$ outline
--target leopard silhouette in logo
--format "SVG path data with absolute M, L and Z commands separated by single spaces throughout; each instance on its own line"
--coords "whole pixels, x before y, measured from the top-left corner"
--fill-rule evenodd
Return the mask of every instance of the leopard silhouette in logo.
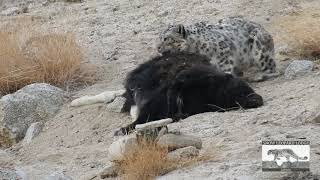
M 301 157 L 296 154 L 292 149 L 271 149 L 273 150 L 269 150 L 267 154 L 269 155 L 273 155 L 274 156 L 274 160 L 273 161 L 279 160 L 281 156 L 282 157 L 285 157 L 288 163 L 289 161 L 290 163 L 290 157 L 294 158 L 295 159 L 297 160 L 295 161 L 303 160 L 307 160 L 308 158 L 307 156 Z

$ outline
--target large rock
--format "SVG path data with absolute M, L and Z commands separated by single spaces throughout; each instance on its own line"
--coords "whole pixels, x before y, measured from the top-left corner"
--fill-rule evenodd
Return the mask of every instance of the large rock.
M 157 142 L 159 145 L 168 147 L 169 150 L 173 150 L 190 146 L 193 146 L 197 148 L 197 149 L 201 149 L 202 147 L 202 142 L 200 138 L 194 136 L 186 135 L 166 134 L 161 137 L 160 137 L 158 142 Z
M 135 134 L 131 134 L 131 135 L 123 137 L 112 143 L 109 148 L 109 156 L 111 161 L 121 161 L 127 153 L 128 154 L 134 152 L 135 149 L 137 148 L 138 144 L 137 138 Z
M 175 160 L 176 159 L 184 159 L 191 158 L 195 157 L 199 155 L 199 151 L 196 147 L 192 146 L 188 146 L 188 147 L 181 148 L 168 153 L 168 158 L 171 159 Z
M 30 125 L 35 122 L 43 122 L 57 113 L 57 112 L 63 104 L 65 99 L 64 96 L 64 91 L 59 88 L 43 83 L 37 83 L 26 86 L 14 93 L 3 96 L 0 100 L 0 140 L 2 139 L 2 144 L 0 141 L 0 146 L 7 146 L 3 142 L 7 142 L 9 143 L 16 142 L 20 140 L 24 137 L 27 130 Z
M 284 76 L 288 79 L 291 79 L 299 75 L 302 75 L 312 71 L 314 67 L 314 63 L 312 61 L 304 60 L 293 60 L 286 69 L 285 72 Z

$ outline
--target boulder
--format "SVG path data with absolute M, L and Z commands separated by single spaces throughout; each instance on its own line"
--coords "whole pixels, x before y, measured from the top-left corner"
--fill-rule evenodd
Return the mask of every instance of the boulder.
M 312 61 L 304 60 L 293 60 L 286 69 L 284 74 L 285 78 L 290 79 L 291 79 L 299 75 L 302 75 L 312 71 L 314 67 L 314 63 Z
M 188 146 L 188 147 L 181 148 L 168 153 L 168 158 L 171 159 L 175 160 L 182 159 L 192 158 L 197 156 L 199 155 L 199 151 L 196 147 L 192 146 Z
M 28 129 L 22 142 L 23 145 L 27 145 L 27 144 L 31 143 L 32 139 L 38 135 L 41 131 L 43 127 L 43 124 L 40 122 L 35 122 L 37 123 L 32 123 Z
M 0 142 L 0 146 L 6 146 L 5 142 L 11 143 L 16 142 L 20 140 L 24 137 L 27 130 L 30 125 L 35 122 L 44 122 L 50 117 L 54 116 L 63 104 L 65 100 L 64 95 L 65 97 L 64 91 L 59 88 L 43 83 L 37 83 L 28 85 L 14 93 L 3 96 L 0 100 L 0 139 L 2 139 Z
M 124 157 L 124 155 L 134 152 L 135 149 L 137 148 L 138 144 L 137 138 L 135 134 L 133 134 L 126 136 L 122 137 L 116 141 L 111 144 L 109 148 L 109 156 L 111 161 L 121 161 Z
M 193 136 L 189 135 L 185 135 L 181 134 L 180 135 L 174 134 L 166 134 L 162 136 L 161 136 L 158 141 L 157 143 L 162 146 L 168 147 L 169 150 L 173 150 L 190 146 L 193 146 L 197 148 L 197 149 L 201 149 L 202 147 L 202 142 L 200 138 Z

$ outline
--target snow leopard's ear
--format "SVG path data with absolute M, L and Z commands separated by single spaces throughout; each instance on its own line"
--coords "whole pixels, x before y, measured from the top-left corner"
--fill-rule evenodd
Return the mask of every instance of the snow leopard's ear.
M 177 31 L 177 33 L 181 34 L 183 38 L 186 38 L 187 35 L 184 25 L 180 24 L 178 24 L 176 29 Z

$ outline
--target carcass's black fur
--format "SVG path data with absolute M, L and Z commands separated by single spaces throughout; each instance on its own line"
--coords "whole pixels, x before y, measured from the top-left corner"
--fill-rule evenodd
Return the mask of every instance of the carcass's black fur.
M 129 112 L 131 105 L 137 105 L 139 114 L 137 120 L 131 124 L 121 129 L 120 132 L 127 133 L 134 128 L 136 124 L 140 124 L 165 118 L 171 118 L 178 120 L 198 113 L 214 111 L 225 111 L 240 108 L 255 108 L 263 105 L 263 100 L 261 96 L 255 93 L 253 89 L 245 82 L 228 74 L 218 71 L 215 67 L 211 65 L 208 58 L 204 56 L 188 53 L 180 52 L 178 53 L 165 53 L 161 56 L 157 56 L 149 61 L 142 64 L 128 74 L 125 83 L 126 92 L 124 96 L 127 100 L 123 110 Z

